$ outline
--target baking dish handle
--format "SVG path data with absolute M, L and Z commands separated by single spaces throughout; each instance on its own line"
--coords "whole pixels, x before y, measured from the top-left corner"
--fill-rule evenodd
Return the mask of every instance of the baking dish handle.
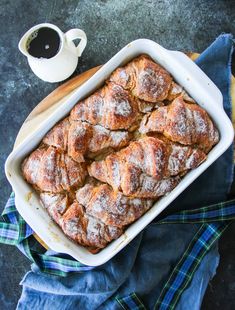
M 177 51 L 169 51 L 175 59 L 178 59 L 181 63 L 183 62 L 185 67 L 186 67 L 189 72 L 193 71 L 197 77 L 197 79 L 200 83 L 201 77 L 205 81 L 207 88 L 209 91 L 209 93 L 212 93 L 214 98 L 216 98 L 216 100 L 214 101 L 219 107 L 223 109 L 223 98 L 222 94 L 218 88 L 210 78 L 196 65 L 194 61 L 193 61 L 185 54 L 181 52 Z

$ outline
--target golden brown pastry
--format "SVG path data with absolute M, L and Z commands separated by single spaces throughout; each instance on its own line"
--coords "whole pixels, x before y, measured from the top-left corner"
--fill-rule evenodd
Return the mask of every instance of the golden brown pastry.
M 70 125 L 69 118 L 67 117 L 55 125 L 45 136 L 42 141 L 45 144 L 53 146 L 62 151 L 67 151 L 68 139 L 68 132 Z
M 53 127 L 47 134 L 43 139 L 43 143 L 54 146 L 63 151 L 67 151 L 68 155 L 78 162 L 85 162 L 85 157 L 92 158 L 108 150 L 113 149 L 118 149 L 128 144 L 128 143 L 132 136 L 128 131 L 112 131 L 105 128 L 99 125 L 92 125 L 88 123 L 80 121 L 72 121 L 70 122 L 68 117 Z
M 45 153 L 46 149 L 44 148 L 38 148 L 35 150 L 27 157 L 24 160 L 21 167 L 23 175 L 27 182 L 35 186 L 38 181 L 39 177 L 38 178 L 40 165 L 43 156 Z
M 166 142 L 154 137 L 146 137 L 134 142 L 124 149 L 114 154 L 107 156 L 105 160 L 99 161 L 94 161 L 88 168 L 89 175 L 101 181 L 110 184 L 116 190 L 120 190 L 126 195 L 131 195 L 137 197 L 153 198 L 155 199 L 165 194 L 173 189 L 179 183 L 179 178 L 171 177 L 181 174 L 190 169 L 197 167 L 201 162 L 205 160 L 206 156 L 203 151 L 189 147 Z
M 219 133 L 206 111 L 196 104 L 190 104 L 185 102 L 182 97 L 177 97 L 169 106 L 161 107 L 149 114 L 144 116 L 139 129 L 140 133 L 156 132 L 165 134 L 164 135 L 169 139 L 173 141 L 178 142 L 184 145 L 195 145 L 199 148 L 207 152 L 219 141 Z
M 110 77 L 110 81 L 121 86 L 125 89 L 130 91 L 136 97 L 145 101 L 155 103 L 162 100 L 166 99 L 171 86 L 172 79 L 169 73 L 159 65 L 154 62 L 151 58 L 145 55 L 141 55 L 130 62 L 126 66 L 118 68 L 114 71 Z
M 73 240 L 80 244 L 85 246 L 99 248 L 103 248 L 109 243 L 113 240 L 118 238 L 123 232 L 122 228 L 116 227 L 110 225 L 106 225 L 99 219 L 91 216 L 84 212 L 84 208 L 79 204 L 75 201 L 68 209 L 63 216 L 61 222 L 61 226 L 65 234 Z
M 133 197 L 144 198 L 156 199 L 171 191 L 180 181 L 180 177 L 169 177 L 160 180 L 149 175 L 144 173 L 142 169 L 133 164 L 130 164 L 124 161 L 119 160 L 114 154 L 110 154 L 105 160 L 101 161 L 93 162 L 89 168 L 89 174 L 94 177 L 103 182 L 107 183 L 111 185 L 115 191 L 119 191 L 128 196 L 129 195 Z
M 85 213 L 83 206 L 79 204 L 75 200 L 71 205 L 69 202 L 68 195 L 64 194 L 40 193 L 40 198 L 44 207 L 45 207 L 52 218 L 62 229 L 67 236 L 76 242 L 88 247 L 97 248 L 102 248 L 108 244 L 111 241 L 119 237 L 123 232 L 122 228 L 112 226 L 108 226 L 98 219 L 91 216 Z
M 72 188 L 83 185 L 85 178 L 87 174 L 86 163 L 78 163 L 76 162 L 66 154 L 59 152 L 55 147 L 49 146 L 51 147 L 44 147 L 37 149 L 28 156 L 24 161 L 22 167 L 23 174 L 27 182 L 31 183 L 35 188 L 39 190 L 48 192 L 57 193 L 65 191 L 65 190 L 70 191 Z
M 138 102 L 131 96 L 129 92 L 125 90 L 121 87 L 113 83 L 109 83 L 103 87 L 84 100 L 76 104 L 72 110 L 70 114 L 70 119 L 74 121 L 74 120 L 78 120 L 85 121 L 91 124 L 96 125 L 100 125 L 106 128 L 111 130 L 126 129 L 132 129 L 132 127 L 136 127 L 138 120 L 140 116 L 138 109 Z
M 85 122 L 77 121 L 72 123 L 69 130 L 68 139 L 68 154 L 75 160 L 79 162 L 85 161 L 84 159 L 84 155 L 91 158 L 105 152 L 106 150 L 111 149 L 118 149 L 122 147 L 127 145 L 131 138 L 131 134 L 127 131 L 112 131 L 105 128 L 99 125 L 91 125 Z
M 97 186 L 89 184 L 86 184 L 83 188 L 79 189 L 76 194 L 76 198 L 79 203 L 85 207 L 86 213 L 94 217 L 98 218 L 107 225 L 122 227 L 131 223 L 137 219 L 142 215 L 149 209 L 150 209 L 154 201 L 150 199 L 145 199 L 135 198 L 124 196 L 122 192 L 114 191 L 109 185 L 105 184 Z

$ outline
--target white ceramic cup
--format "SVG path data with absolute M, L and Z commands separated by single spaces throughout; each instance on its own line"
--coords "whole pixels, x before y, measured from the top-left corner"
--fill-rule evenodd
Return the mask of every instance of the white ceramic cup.
M 27 57 L 29 65 L 34 73 L 41 79 L 48 82 L 57 82 L 62 81 L 69 77 L 75 70 L 77 66 L 78 59 L 82 54 L 85 48 L 87 43 L 87 39 L 86 35 L 84 31 L 80 29 L 72 29 L 64 33 L 56 26 L 52 24 L 48 23 L 43 23 L 35 26 L 28 30 L 23 36 L 20 41 L 18 46 L 20 51 Z M 38 58 L 33 56 L 29 54 L 27 46 L 30 39 L 41 28 L 50 28 L 56 31 L 60 38 L 60 46 L 58 51 L 53 57 L 49 58 Z M 75 46 L 73 40 L 80 39 L 79 45 Z

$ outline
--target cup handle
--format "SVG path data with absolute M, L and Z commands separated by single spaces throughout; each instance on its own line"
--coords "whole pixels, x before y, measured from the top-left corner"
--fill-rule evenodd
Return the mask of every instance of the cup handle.
M 68 41 L 72 41 L 76 39 L 82 39 L 76 47 L 77 55 L 79 58 L 82 54 L 86 46 L 87 42 L 87 37 L 84 31 L 80 29 L 71 29 L 65 33 L 65 36 Z

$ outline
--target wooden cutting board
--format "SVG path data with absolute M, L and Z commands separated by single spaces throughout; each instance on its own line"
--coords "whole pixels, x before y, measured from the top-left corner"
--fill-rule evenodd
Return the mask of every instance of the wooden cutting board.
M 28 116 L 22 125 L 19 131 L 15 141 L 14 147 L 20 144 L 25 138 L 39 127 L 41 123 L 41 121 L 50 116 L 53 111 L 58 108 L 61 104 L 65 102 L 70 95 L 80 86 L 96 72 L 101 66 L 97 66 L 71 79 L 57 88 L 41 101 L 32 111 Z M 232 85 L 231 90 L 233 106 L 233 123 L 235 126 L 235 78 L 232 76 Z M 188 53 L 188 56 L 194 61 L 200 54 L 194 53 Z M 46 248 L 48 248 L 42 240 L 35 234 L 35 238 Z

